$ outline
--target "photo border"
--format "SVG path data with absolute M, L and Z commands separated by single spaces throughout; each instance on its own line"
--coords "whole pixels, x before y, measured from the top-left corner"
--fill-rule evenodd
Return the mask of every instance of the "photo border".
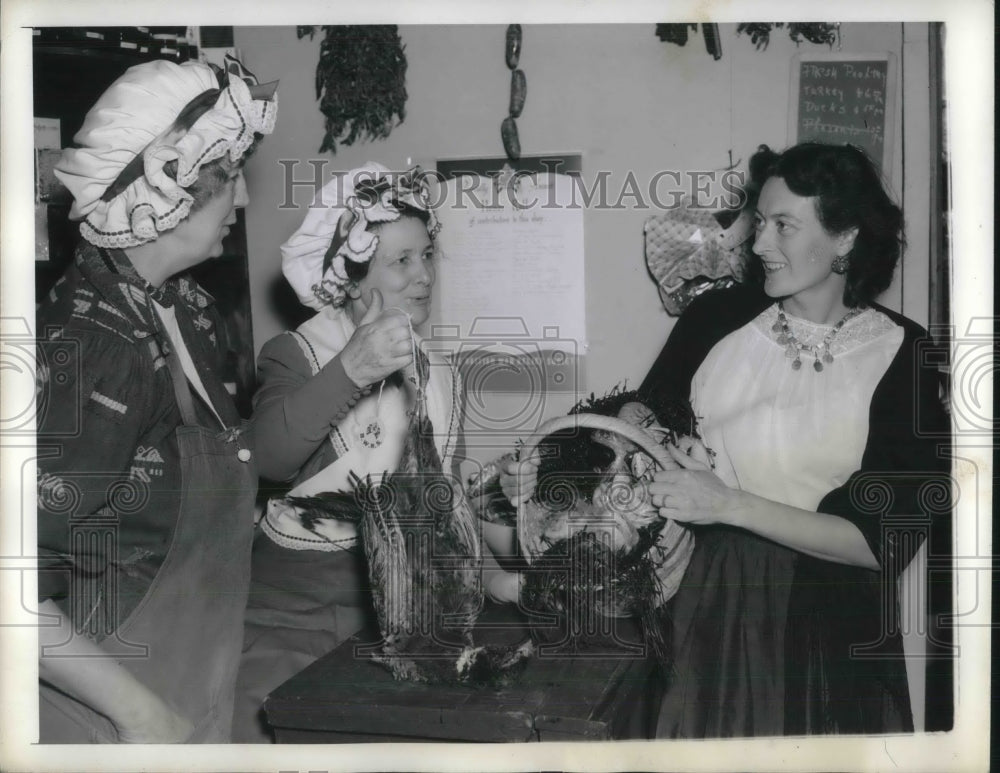
M 978 770 L 987 765 L 989 696 L 990 579 L 993 557 L 982 550 L 990 544 L 992 438 L 960 431 L 956 436 L 959 480 L 979 485 L 976 496 L 958 502 L 957 575 L 964 598 L 977 598 L 980 605 L 956 631 L 962 654 L 956 662 L 957 700 L 954 731 L 942 734 L 838 738 L 525 744 L 495 746 L 400 744 L 303 747 L 253 746 L 40 747 L 29 742 L 37 709 L 37 636 L 32 625 L 10 625 L 23 601 L 36 593 L 33 562 L 22 546 L 34 544 L 33 523 L 22 532 L 9 514 L 34 511 L 34 487 L 20 488 L 15 481 L 33 480 L 34 462 L 24 440 L 3 440 L 0 504 L 0 612 L 5 630 L 0 640 L 0 768 L 7 770 L 244 770 L 248 771 L 417 770 L 827 770 L 831 769 Z M 993 176 L 982 172 L 993 168 L 993 8 L 987 2 L 868 2 L 837 4 L 840 21 L 945 21 L 946 27 L 945 71 L 952 202 L 953 329 L 960 335 L 971 335 L 982 325 L 992 332 Z M 225 24 L 248 18 L 245 3 L 174 0 L 168 4 L 113 0 L 70 4 L 53 0 L 6 0 L 2 8 L 2 46 L 0 52 L 3 100 L 0 204 L 1 314 L 8 329 L 35 315 L 29 292 L 34 251 L 31 229 L 13 225 L 32 222 L 30 31 L 27 25 L 77 26 L 97 18 L 114 18 L 116 25 L 163 23 Z M 744 21 L 751 18 L 805 19 L 829 11 L 829 3 L 744 3 L 671 5 L 641 1 L 624 8 L 609 2 L 514 2 L 474 9 L 469 3 L 431 0 L 408 6 L 380 0 L 341 6 L 329 2 L 290 0 L 274 4 L 256 3 L 253 20 L 256 25 L 289 26 L 294 19 L 343 23 L 527 23 L 702 20 L 708 12 L 713 22 Z M 3 389 L 0 396 L 6 406 L 19 397 Z

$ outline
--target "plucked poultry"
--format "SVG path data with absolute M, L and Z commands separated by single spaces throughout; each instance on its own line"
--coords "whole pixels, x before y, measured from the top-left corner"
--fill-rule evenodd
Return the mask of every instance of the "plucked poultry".
M 655 413 L 630 392 L 615 390 L 605 397 L 580 403 L 570 414 L 543 425 L 531 441 L 543 451 L 536 494 L 517 515 L 518 534 L 527 567 L 521 605 L 529 612 L 555 613 L 562 621 L 562 635 L 583 619 L 631 614 L 641 620 L 645 640 L 662 659 L 667 655 L 657 610 L 676 590 L 693 548 L 693 535 L 677 523 L 661 519 L 644 489 L 655 465 L 672 465 L 664 443 L 695 434 L 693 416 L 687 403 L 659 406 Z M 355 492 L 288 498 L 302 510 L 302 522 L 308 526 L 325 517 L 357 522 L 367 560 L 374 604 L 383 639 L 373 659 L 387 666 L 398 680 L 498 685 L 510 680 L 536 648 L 531 639 L 510 647 L 476 646 L 473 637 L 474 624 L 483 604 L 480 543 L 475 516 L 461 487 L 442 470 L 422 392 L 415 387 L 426 375 L 406 382 L 412 402 L 409 428 L 398 470 L 379 481 L 355 479 Z M 499 463 L 473 484 L 476 495 L 498 488 Z M 569 644 L 583 644 L 594 626 L 576 626 Z M 417 358 L 423 373 L 429 367 L 422 354 Z M 546 640 L 544 631 L 533 630 L 534 638 Z
M 477 646 L 473 639 L 473 627 L 483 604 L 480 543 L 476 519 L 460 487 L 442 468 L 422 390 L 417 385 L 426 383 L 429 364 L 425 355 L 418 350 L 418 377 L 403 379 L 411 405 L 410 421 L 398 470 L 379 481 L 354 479 L 354 493 L 324 493 L 311 497 L 288 498 L 290 503 L 303 509 L 303 521 L 307 526 L 324 517 L 357 522 L 367 561 L 374 605 L 383 640 L 373 659 L 385 665 L 399 680 L 493 684 L 505 682 L 532 652 L 531 641 L 509 647 Z

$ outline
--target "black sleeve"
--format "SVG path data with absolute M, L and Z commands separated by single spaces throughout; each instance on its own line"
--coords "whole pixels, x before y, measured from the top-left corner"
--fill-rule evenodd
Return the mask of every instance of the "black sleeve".
M 950 424 L 940 397 L 941 378 L 927 354 L 933 344 L 921 328 L 908 320 L 889 313 L 905 330 L 903 343 L 873 395 L 869 418 L 869 436 L 860 467 L 844 485 L 828 493 L 817 508 L 819 512 L 840 515 L 858 526 L 884 571 L 895 577 L 907 566 L 926 535 L 949 530 L 951 506 L 950 463 L 948 449 Z
M 695 299 L 676 322 L 663 348 L 651 367 L 639 390 L 644 402 L 654 408 L 662 398 L 689 399 L 692 378 L 709 352 L 722 338 L 749 322 L 772 302 L 758 288 L 751 286 L 738 286 L 732 288 L 709 291 Z

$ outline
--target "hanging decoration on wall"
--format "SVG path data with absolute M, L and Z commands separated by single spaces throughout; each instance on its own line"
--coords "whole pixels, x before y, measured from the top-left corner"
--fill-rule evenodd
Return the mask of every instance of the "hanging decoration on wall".
M 507 66 L 511 71 L 510 94 L 508 115 L 501 123 L 501 136 L 506 154 L 510 162 L 519 160 L 521 152 L 516 120 L 522 113 L 526 97 L 526 77 L 523 71 L 517 68 L 522 47 L 522 30 L 520 24 L 512 24 L 507 27 L 505 41 L 505 61 Z
M 320 103 L 320 110 L 326 118 L 325 133 L 320 152 L 336 152 L 338 143 L 351 146 L 357 140 L 385 139 L 396 125 L 404 120 L 407 95 L 405 84 L 407 64 L 402 43 L 396 25 L 322 26 L 325 36 L 321 46 L 315 81 L 316 95 Z M 297 31 L 299 39 L 307 35 L 313 38 L 317 28 L 313 26 L 298 26 Z
M 686 45 L 690 31 L 697 31 L 698 24 L 672 24 L 662 23 L 656 25 L 656 34 L 661 41 L 673 43 L 682 46 Z M 716 60 L 722 57 L 721 43 L 719 35 L 718 24 L 706 24 L 701 24 L 702 32 L 707 52 Z
M 816 44 L 825 44 L 832 48 L 835 43 L 839 45 L 839 31 L 840 23 L 787 23 L 789 36 L 798 46 L 803 40 Z M 786 27 L 786 23 L 745 23 L 737 25 L 737 35 L 748 34 L 757 50 L 765 50 L 770 43 L 770 34 L 773 29 Z M 656 25 L 656 35 L 662 41 L 684 46 L 687 42 L 690 31 L 697 30 L 698 24 L 670 24 L 662 23 Z M 707 51 L 717 60 L 722 57 L 721 42 L 717 24 L 701 24 L 702 31 Z
M 682 46 L 686 45 L 689 33 L 689 29 L 693 31 L 697 29 L 697 24 L 675 24 L 661 23 L 656 25 L 656 34 L 662 42 L 670 42 Z
M 798 46 L 804 40 L 814 44 L 827 44 L 831 49 L 836 42 L 839 46 L 839 31 L 840 23 L 788 23 L 788 30 L 789 36 Z M 745 23 L 737 25 L 737 36 L 744 33 L 749 35 L 757 50 L 766 50 L 770 41 L 770 34 L 773 29 L 786 27 L 784 23 Z
M 712 56 L 714 60 L 719 60 L 722 55 L 721 42 L 719 34 L 718 24 L 702 24 L 702 32 L 705 43 L 706 49 Z
M 682 206 L 649 218 L 644 225 L 646 263 L 651 275 L 657 284 L 663 305 L 670 315 L 679 316 L 693 299 L 707 290 L 732 286 L 745 280 L 747 274 L 750 240 L 753 234 L 753 222 L 748 212 L 725 210 L 714 212 L 692 206 L 685 200 Z

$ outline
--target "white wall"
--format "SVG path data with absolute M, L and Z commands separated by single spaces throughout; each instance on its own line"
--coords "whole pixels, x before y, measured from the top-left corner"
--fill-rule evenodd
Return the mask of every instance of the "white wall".
M 585 179 L 609 169 L 614 191 L 631 169 L 644 182 L 658 170 L 720 169 L 729 163 L 728 150 L 744 162 L 761 142 L 780 148 L 786 144 L 790 59 L 799 50 L 783 31 L 775 31 L 767 51 L 756 51 L 747 37 L 736 37 L 734 25 L 721 26 L 722 60 L 713 61 L 697 32 L 684 48 L 659 41 L 652 25 L 526 25 L 521 63 L 529 84 L 526 105 L 518 124 L 524 154 L 571 151 L 583 153 Z M 503 60 L 503 26 L 413 26 L 400 28 L 408 59 L 406 120 L 384 141 L 339 148 L 328 169 L 349 169 L 370 158 L 398 168 L 410 159 L 432 165 L 434 159 L 503 154 L 498 127 L 507 110 L 509 75 Z M 302 211 L 277 209 L 283 199 L 281 159 L 317 159 L 324 126 L 312 88 L 320 38 L 297 40 L 294 27 L 282 28 L 236 28 L 236 43 L 250 67 L 264 79 L 280 78 L 280 108 L 276 133 L 266 140 L 247 168 L 252 200 L 247 216 L 256 347 L 285 328 L 271 294 L 280 273 L 278 245 L 300 224 Z M 628 209 L 585 212 L 587 330 L 590 344 L 585 390 L 603 391 L 624 378 L 636 384 L 659 349 L 672 322 L 662 308 L 643 261 L 642 223 L 652 212 Z M 844 24 L 841 49 L 846 52 L 902 51 L 902 24 Z M 897 136 L 892 183 L 898 191 L 901 177 L 901 144 Z M 907 50 L 906 68 L 926 68 L 926 56 Z M 888 293 L 888 304 L 900 307 L 898 288 Z M 304 208 L 310 194 L 299 188 L 295 200 Z M 298 173 L 305 177 L 312 171 L 303 163 Z M 827 50 L 807 43 L 802 50 Z
M 731 25 L 720 25 L 723 57 L 717 62 L 707 53 L 700 32 L 692 34 L 685 47 L 659 41 L 653 24 L 526 25 L 520 64 L 528 79 L 527 101 L 518 123 L 523 153 L 582 152 L 584 181 L 590 186 L 600 170 L 611 172 L 608 187 L 615 199 L 630 172 L 645 187 L 658 170 L 723 170 L 733 158 L 742 167 L 761 143 L 780 149 L 787 145 L 791 59 L 798 52 L 826 52 L 827 46 L 795 45 L 784 30 L 774 30 L 768 49 L 759 51 Z M 283 310 L 301 311 L 281 278 L 279 245 L 296 229 L 312 196 L 308 186 L 295 189 L 296 208 L 278 208 L 286 198 L 282 160 L 299 160 L 299 179 L 311 179 L 310 159 L 328 161 L 327 172 L 351 169 L 371 158 L 398 170 L 412 161 L 431 169 L 437 159 L 504 155 L 498 126 L 507 112 L 510 78 L 503 56 L 505 27 L 501 25 L 401 26 L 408 64 L 406 120 L 386 140 L 340 147 L 335 156 L 317 153 L 323 137 L 323 121 L 313 88 L 321 36 L 299 40 L 294 28 L 238 27 L 234 39 L 248 66 L 264 80 L 280 79 L 278 125 L 248 164 L 247 175 L 252 201 L 247 214 L 254 340 L 257 348 L 294 321 Z M 546 395 L 546 415 L 564 413 L 581 395 L 604 392 L 622 381 L 636 387 L 661 347 L 674 321 L 663 309 L 643 258 L 643 222 L 656 211 L 639 208 L 628 198 L 625 209 L 587 209 L 584 214 L 587 355 L 577 393 Z M 903 52 L 903 24 L 842 24 L 840 50 L 845 53 L 893 52 L 903 73 L 917 73 L 926 84 L 928 56 L 919 39 L 927 25 L 908 25 L 910 43 Z M 912 193 L 927 189 L 927 143 L 907 143 L 907 192 L 922 205 L 906 212 L 916 249 L 906 261 L 907 270 L 927 281 L 927 201 Z M 911 282 L 906 307 L 898 277 L 882 301 L 926 321 L 926 292 Z M 907 92 L 906 112 L 915 136 L 925 138 L 929 107 L 920 105 L 918 89 Z M 902 122 L 898 120 L 889 182 L 902 202 Z M 516 410 L 517 397 L 487 393 L 485 411 L 508 417 Z M 897 78 L 897 105 L 902 104 L 903 77 Z M 471 455 L 485 460 L 497 454 L 489 449 Z M 496 442 L 506 449 L 510 437 Z

